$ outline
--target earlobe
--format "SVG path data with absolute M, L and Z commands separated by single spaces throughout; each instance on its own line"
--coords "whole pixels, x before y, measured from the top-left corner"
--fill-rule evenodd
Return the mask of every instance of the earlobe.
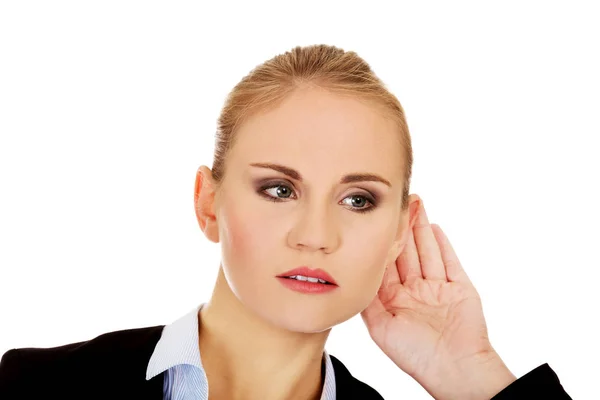
M 196 176 L 194 192 L 194 206 L 197 219 L 201 229 L 207 238 L 213 242 L 218 243 L 219 239 L 218 234 L 218 227 L 214 210 L 214 205 L 215 193 L 214 186 L 212 182 L 212 172 L 205 166 L 201 166 L 198 170 Z

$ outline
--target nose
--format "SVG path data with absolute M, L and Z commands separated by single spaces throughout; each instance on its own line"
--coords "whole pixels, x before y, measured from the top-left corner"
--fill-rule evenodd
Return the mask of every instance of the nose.
M 336 218 L 329 205 L 313 206 L 308 205 L 297 210 L 298 216 L 296 221 L 288 235 L 288 245 L 299 250 L 318 251 L 322 251 L 329 254 L 339 247 L 341 240 L 338 227 L 335 218 Z

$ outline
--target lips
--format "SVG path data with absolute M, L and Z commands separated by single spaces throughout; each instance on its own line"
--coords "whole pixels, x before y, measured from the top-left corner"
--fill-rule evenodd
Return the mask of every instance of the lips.
M 300 275 L 310 278 L 315 278 L 320 279 L 325 281 L 329 284 L 338 286 L 336 282 L 333 277 L 323 270 L 321 269 L 311 269 L 305 266 L 303 266 L 288 271 L 276 276 L 283 278 Z

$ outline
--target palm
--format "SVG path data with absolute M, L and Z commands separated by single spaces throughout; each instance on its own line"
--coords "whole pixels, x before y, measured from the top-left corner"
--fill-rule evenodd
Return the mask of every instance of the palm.
M 381 288 L 369 306 L 361 314 L 374 342 L 404 371 L 415 378 L 433 374 L 440 365 L 455 365 L 464 359 L 491 351 L 480 298 L 477 292 L 464 272 L 449 243 L 438 225 L 430 225 L 422 206 L 419 215 L 403 251 L 392 265 L 386 271 Z

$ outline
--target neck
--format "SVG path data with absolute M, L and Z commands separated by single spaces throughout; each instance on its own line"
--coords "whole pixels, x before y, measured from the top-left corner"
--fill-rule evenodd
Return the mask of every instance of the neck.
M 202 363 L 207 375 L 211 398 L 244 399 L 319 399 L 323 385 L 325 366 L 323 359 L 324 345 L 331 330 L 315 333 L 293 332 L 274 325 L 262 319 L 244 306 L 231 290 L 220 266 L 215 288 L 209 302 L 203 306 L 199 314 L 199 343 Z

